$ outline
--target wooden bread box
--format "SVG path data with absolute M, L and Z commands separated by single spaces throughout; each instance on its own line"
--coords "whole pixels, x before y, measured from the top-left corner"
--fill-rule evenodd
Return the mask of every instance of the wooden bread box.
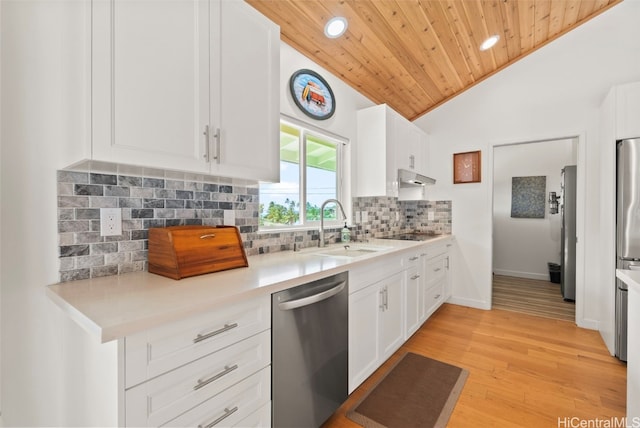
M 176 279 L 241 267 L 248 267 L 248 262 L 238 229 L 233 226 L 174 226 L 162 228 L 150 228 L 148 236 L 149 240 L 148 258 L 149 266 L 149 272 Z

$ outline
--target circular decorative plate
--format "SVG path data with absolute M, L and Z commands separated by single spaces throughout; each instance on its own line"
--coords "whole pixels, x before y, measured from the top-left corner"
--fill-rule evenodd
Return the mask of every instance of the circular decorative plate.
M 315 119 L 322 120 L 330 118 L 335 113 L 335 101 L 333 93 L 327 82 L 319 75 L 313 71 L 306 69 L 302 69 L 295 72 L 290 79 L 290 92 L 297 106 L 308 116 Z

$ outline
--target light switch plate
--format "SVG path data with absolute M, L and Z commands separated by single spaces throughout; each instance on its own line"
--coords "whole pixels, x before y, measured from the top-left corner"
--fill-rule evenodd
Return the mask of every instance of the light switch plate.
M 117 208 L 100 208 L 100 232 L 101 236 L 117 236 L 122 235 L 122 213 L 121 209 Z

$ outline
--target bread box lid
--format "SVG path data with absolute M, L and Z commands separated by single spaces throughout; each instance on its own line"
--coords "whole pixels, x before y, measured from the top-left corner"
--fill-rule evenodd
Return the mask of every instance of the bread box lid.
M 207 226 L 191 225 L 189 226 L 176 226 L 149 229 L 149 248 L 148 252 L 149 272 L 177 279 L 230 269 L 248 266 L 248 262 L 238 229 L 234 226 Z

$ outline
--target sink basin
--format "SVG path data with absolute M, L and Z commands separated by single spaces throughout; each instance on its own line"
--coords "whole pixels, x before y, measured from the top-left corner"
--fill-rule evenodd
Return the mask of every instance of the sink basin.
M 315 252 L 315 254 L 324 256 L 337 257 L 353 258 L 365 256 L 374 253 L 392 248 L 387 246 L 377 246 L 345 245 L 341 245 L 338 247 L 328 248 L 319 250 Z

